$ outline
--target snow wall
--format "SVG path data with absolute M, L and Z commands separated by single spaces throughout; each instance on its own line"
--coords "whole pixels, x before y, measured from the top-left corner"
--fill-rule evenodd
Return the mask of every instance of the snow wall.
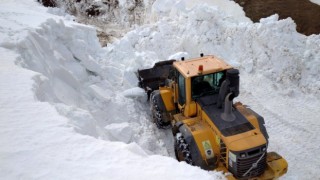
M 221 7 L 202 5 L 197 5 L 183 1 L 178 1 L 170 8 L 165 8 L 168 1 L 155 1 L 152 14 L 156 23 L 143 25 L 128 33 L 121 39 L 105 48 L 100 47 L 94 28 L 60 20 L 49 19 L 38 28 L 29 32 L 25 39 L 18 43 L 16 49 L 21 57 L 16 63 L 40 74 L 34 77 L 35 83 L 34 88 L 35 96 L 39 101 L 52 103 L 59 113 L 67 117 L 67 124 L 80 134 L 87 135 L 107 141 L 112 148 L 108 153 L 125 145 L 117 142 L 132 143 L 125 147 L 145 156 L 156 154 L 172 156 L 172 140 L 167 132 L 159 131 L 150 120 L 149 107 L 142 91 L 136 87 L 137 82 L 134 73 L 138 68 L 151 67 L 155 62 L 172 58 L 179 59 L 182 55 L 188 58 L 197 57 L 200 53 L 217 55 L 239 69 L 243 75 L 241 84 L 243 94 L 239 97 L 245 99 L 254 94 L 258 86 L 264 87 L 260 82 L 266 82 L 268 89 L 262 92 L 256 92 L 256 96 L 275 92 L 287 98 L 306 96 L 313 98 L 319 103 L 320 82 L 317 76 L 320 72 L 320 54 L 319 49 L 320 39 L 319 34 L 307 37 L 296 32 L 294 23 L 290 18 L 278 21 L 277 15 L 264 19 L 259 23 L 253 23 L 243 16 L 243 11 L 224 11 L 224 9 L 239 9 L 233 1 L 226 1 Z M 160 156 L 150 156 L 148 160 L 130 159 L 138 162 L 138 169 L 144 163 L 150 164 L 168 172 L 169 168 L 176 169 L 175 160 L 161 164 L 155 162 L 162 161 Z M 189 173 L 189 178 L 198 173 L 199 169 L 192 167 L 194 171 L 186 171 L 185 164 L 180 162 L 183 173 Z M 203 178 L 220 177 L 220 173 L 211 173 L 211 177 L 203 171 Z M 310 169 L 306 173 L 315 178 L 316 172 Z M 299 165 L 292 165 L 292 171 L 300 169 Z M 168 176 L 176 177 L 177 173 L 170 172 Z M 115 161 L 123 161 L 116 154 Z M 305 177 L 304 174 L 287 176 Z M 281 147 L 270 147 L 281 151 Z M 166 175 L 162 174 L 160 179 L 164 179 Z M 289 163 L 294 157 L 288 157 Z M 290 154 L 286 148 L 283 152 Z M 6 48 L 12 45 L 3 44 Z

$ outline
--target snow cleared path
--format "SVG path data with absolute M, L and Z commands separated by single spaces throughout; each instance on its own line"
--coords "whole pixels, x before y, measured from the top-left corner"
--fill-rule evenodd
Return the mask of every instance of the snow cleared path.
M 70 17 L 65 18 L 49 14 L 47 9 L 32 1 L 0 1 L 0 65 L 0 147 L 0 179 L 183 179 L 220 179 L 224 176 L 218 172 L 209 172 L 178 162 L 174 159 L 166 156 L 173 156 L 171 132 L 158 130 L 150 120 L 149 108 L 142 90 L 136 87 L 137 81 L 133 73 L 139 68 L 150 67 L 157 61 L 179 56 L 196 57 L 202 52 L 222 57 L 241 70 L 241 94 L 238 100 L 250 105 L 265 118 L 270 138 L 269 150 L 278 152 L 288 160 L 290 172 L 281 179 L 317 179 L 320 175 L 315 168 L 320 166 L 320 160 L 316 157 L 320 154 L 319 139 L 320 122 L 316 119 L 320 113 L 320 35 L 305 37 L 297 33 L 293 21 L 289 19 L 278 21 L 277 14 L 254 24 L 244 14 L 240 7 L 232 1 L 205 1 L 211 6 L 202 5 L 186 0 L 177 1 L 168 9 L 169 0 L 157 0 L 152 7 L 155 23 L 143 25 L 128 33 L 121 39 L 105 48 L 100 47 L 94 28 L 74 23 Z

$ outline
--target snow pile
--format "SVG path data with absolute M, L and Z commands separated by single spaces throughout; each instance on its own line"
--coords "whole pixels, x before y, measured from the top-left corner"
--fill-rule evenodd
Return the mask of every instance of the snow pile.
M 26 37 L 17 43 L 17 52 L 21 54 L 21 58 L 18 62 L 21 66 L 41 74 L 34 77 L 36 83 L 33 89 L 38 100 L 45 102 L 49 102 L 55 106 L 60 114 L 68 117 L 70 126 L 74 127 L 77 132 L 106 140 L 117 140 L 121 142 L 122 138 L 116 138 L 110 127 L 114 127 L 114 132 L 120 129 L 113 123 L 127 123 L 131 133 L 126 134 L 123 140 L 125 143 L 136 142 L 150 153 L 169 155 L 160 136 L 164 136 L 161 133 L 153 132 L 155 129 L 149 119 L 148 105 L 138 103 L 141 101 L 146 102 L 146 98 L 142 98 L 142 92 L 134 89 L 127 90 L 122 93 L 121 87 L 123 84 L 123 71 L 121 68 L 125 65 L 115 66 L 110 60 L 109 62 L 100 57 L 103 51 L 100 47 L 96 34 L 95 29 L 71 22 L 64 23 L 62 20 L 49 19 L 36 29 L 29 32 Z M 107 63 L 102 66 L 99 64 L 100 60 Z M 130 97 L 134 99 L 124 98 Z M 111 124 L 115 126 L 107 126 Z
M 72 17 L 52 8 L 49 15 L 46 9 L 30 1 L 15 0 L 14 2 L 1 2 L 0 53 L 5 58 L 1 59 L 0 94 L 1 131 L 0 135 L 1 153 L 0 178 L 5 179 L 122 179 L 126 178 L 135 179 L 224 179 L 221 172 L 207 172 L 164 156 L 173 156 L 171 131 L 158 131 L 150 119 L 149 108 L 142 90 L 136 87 L 137 81 L 134 72 L 138 69 L 151 67 L 156 61 L 183 57 L 197 57 L 201 53 L 218 55 L 241 70 L 241 93 L 240 100 L 253 106 L 256 111 L 265 117 L 271 143 L 269 148 L 280 153 L 289 161 L 289 171 L 286 179 L 313 179 L 319 176 L 314 167 L 320 163 L 316 158 L 320 151 L 313 142 L 320 142 L 318 135 L 320 124 L 315 118 L 319 115 L 319 105 L 320 83 L 319 78 L 320 36 L 302 36 L 295 31 L 295 25 L 291 19 L 279 20 L 277 15 L 264 19 L 259 23 L 253 23 L 245 17 L 241 8 L 232 1 L 201 1 L 209 4 L 198 5 L 194 1 L 176 0 L 169 9 L 167 0 L 144 1 L 146 12 L 150 12 L 149 22 L 156 23 L 137 27 L 122 38 L 104 48 L 100 47 L 94 28 L 74 23 Z M 13 62 L 28 69 L 17 68 Z M 119 1 L 121 6 L 130 1 Z M 309 163 L 301 163 L 300 157 Z M 52 14 L 63 15 L 64 19 L 56 16 Z
M 105 60 L 95 32 L 93 28 L 62 20 L 61 18 L 45 13 L 46 9 L 41 7 L 33 2 L 15 1 L 13 2 L 2 2 L 0 8 L 2 24 L 7 26 L 1 26 L 1 45 L 0 52 L 3 57 L 1 61 L 1 97 L 1 129 L 0 138 L 1 148 L 0 152 L 1 156 L 0 175 L 1 179 L 121 179 L 129 178 L 134 179 L 148 178 L 159 179 L 194 179 L 195 177 L 203 179 L 223 178 L 222 173 L 204 171 L 199 168 L 190 166 L 185 163 L 179 163 L 175 159 L 153 154 L 169 156 L 168 149 L 164 140 L 171 141 L 164 132 L 159 132 L 151 121 L 148 112 L 148 107 L 137 89 L 122 91 L 124 65 L 108 60 L 102 66 L 98 63 Z M 30 70 L 18 68 L 15 63 Z
M 319 114 L 320 98 L 320 80 L 318 75 L 320 71 L 320 35 L 304 36 L 295 31 L 296 26 L 291 18 L 279 20 L 277 15 L 262 19 L 260 23 L 255 23 L 244 21 L 236 16 L 226 16 L 224 9 L 230 7 L 212 7 L 205 5 L 199 5 L 177 12 L 177 9 L 182 8 L 181 4 L 177 3 L 172 8 L 158 7 L 159 13 L 163 13 L 164 18 L 160 18 L 155 24 L 140 27 L 128 33 L 119 41 L 107 47 L 108 53 L 104 56 L 108 59 L 113 59 L 120 63 L 130 62 L 130 66 L 125 69 L 125 74 L 133 74 L 134 69 L 150 67 L 159 60 L 184 57 L 198 57 L 200 53 L 213 54 L 222 58 L 239 69 L 241 73 L 241 93 L 239 100 L 250 105 L 259 113 L 265 117 L 270 137 L 270 151 L 276 151 L 285 157 L 289 164 L 289 173 L 285 176 L 289 179 L 295 178 L 302 179 L 313 179 L 320 174 L 312 167 L 320 164 L 320 160 L 315 158 L 320 152 L 313 142 L 320 142 L 320 138 L 317 135 L 320 125 L 316 118 Z M 297 154 L 311 164 L 306 165 L 297 160 Z M 130 75 L 124 77 L 129 80 Z
M 208 6 L 217 8 L 222 9 L 221 13 L 223 13 L 224 18 L 232 17 L 236 17 L 238 22 L 239 21 L 246 22 L 251 22 L 251 20 L 245 16 L 245 14 L 241 7 L 237 5 L 238 4 L 233 1 L 219 0 L 210 1 L 212 0 L 187 1 L 189 0 L 178 0 L 174 2 L 173 2 L 169 0 L 156 0 L 152 6 L 152 10 L 153 16 L 162 16 L 161 18 L 163 18 L 163 16 L 171 16 L 172 17 L 190 13 L 192 13 L 193 10 L 192 10 L 195 6 L 203 4 Z
M 139 66 L 142 58 L 139 53 L 143 53 L 143 56 L 150 58 L 151 64 L 159 60 L 168 59 L 170 55 L 180 52 L 186 52 L 189 57 L 196 57 L 202 52 L 205 54 L 213 54 L 222 57 L 234 65 L 244 69 L 247 73 L 261 73 L 266 77 L 278 84 L 283 84 L 285 88 L 289 87 L 293 90 L 298 88 L 307 93 L 319 93 L 320 83 L 314 76 L 320 73 L 319 64 L 319 36 L 311 36 L 307 37 L 296 32 L 294 22 L 290 19 L 282 20 L 278 21 L 278 15 L 274 15 L 268 18 L 261 20 L 261 23 L 256 23 L 244 22 L 236 17 L 232 16 L 226 18 L 224 12 L 219 9 L 204 5 L 196 6 L 187 13 L 176 18 L 172 17 L 161 20 L 152 26 L 138 28 L 134 31 L 130 32 L 119 42 L 108 48 L 111 53 L 106 55 L 111 59 L 116 59 L 119 54 L 131 54 L 126 57 L 121 56 L 122 61 L 128 61 L 135 58 Z M 145 67 L 149 66 L 150 63 L 146 62 Z

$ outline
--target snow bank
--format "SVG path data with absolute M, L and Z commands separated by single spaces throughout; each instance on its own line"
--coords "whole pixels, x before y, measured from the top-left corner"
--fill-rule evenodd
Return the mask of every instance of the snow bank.
M 148 178 L 157 179 L 191 179 L 195 177 L 203 179 L 223 178 L 222 173 L 210 173 L 166 157 L 152 154 L 169 155 L 164 141 L 166 134 L 158 131 L 149 119 L 148 106 L 139 102 L 144 100 L 135 98 L 142 92 L 136 89 L 127 90 L 122 88 L 125 66 L 111 60 L 105 60 L 95 32 L 93 28 L 62 20 L 56 16 L 45 14 L 46 10 L 33 2 L 16 1 L 14 2 L 2 2 L 0 7 L 2 23 L 10 26 L 1 26 L 1 72 L 0 82 L 1 106 L 0 110 L 1 128 L 0 137 L 1 151 L 0 179 L 123 179 L 127 178 L 134 179 Z M 24 20 L 35 21 L 30 25 Z M 27 69 L 20 69 L 15 63 Z M 102 67 L 100 61 L 105 61 Z M 21 3 L 17 9 L 17 2 Z M 134 99 L 129 99 L 123 96 L 129 97 Z
M 130 68 L 126 68 L 126 74 L 133 74 L 134 69 L 150 67 L 157 61 L 174 58 L 178 59 L 182 56 L 189 57 L 198 57 L 200 53 L 212 54 L 220 57 L 241 70 L 241 93 L 239 100 L 250 105 L 259 113 L 265 117 L 270 137 L 269 151 L 276 151 L 285 157 L 289 164 L 289 173 L 283 178 L 292 179 L 312 179 L 318 177 L 318 172 L 311 167 L 320 164 L 320 159 L 314 159 L 320 152 L 313 142 L 320 142 L 320 138 L 317 135 L 320 125 L 316 118 L 319 114 L 320 98 L 320 80 L 318 75 L 320 71 L 320 56 L 319 45 L 320 35 L 304 36 L 295 31 L 296 26 L 292 19 L 278 20 L 278 14 L 264 19 L 257 23 L 247 22 L 236 16 L 226 16 L 224 9 L 205 5 L 195 5 L 190 10 L 179 4 L 175 4 L 171 9 L 166 6 L 167 1 L 159 2 L 161 5 L 154 4 L 154 10 L 162 17 L 155 24 L 139 27 L 125 35 L 121 40 L 108 47 L 105 57 L 121 62 L 130 62 Z M 305 166 L 296 158 L 297 154 L 312 164 Z M 172 16 L 172 11 L 177 16 Z M 306 153 L 305 149 L 309 149 Z
M 176 1 L 170 10 L 166 5 L 167 1 L 156 1 L 152 7 L 156 23 L 137 27 L 119 40 L 105 48 L 100 47 L 94 28 L 68 21 L 51 14 L 46 13 L 45 9 L 30 1 L 1 2 L 0 54 L 6 58 L 1 59 L 0 84 L 1 120 L 0 151 L 0 178 L 5 179 L 120 179 L 128 178 L 133 179 L 215 179 L 224 178 L 222 174 L 217 172 L 207 172 L 164 156 L 173 156 L 171 132 L 159 131 L 150 120 L 149 107 L 138 88 L 134 72 L 138 69 L 150 67 L 159 60 L 184 57 L 197 57 L 201 53 L 218 55 L 241 70 L 241 95 L 239 99 L 249 104 L 265 117 L 270 137 L 270 149 L 279 152 L 289 161 L 289 172 L 284 178 L 313 179 L 319 177 L 314 167 L 320 163 L 315 157 L 320 153 L 318 147 L 312 142 L 319 142 L 319 122 L 315 119 L 319 114 L 319 106 L 320 82 L 318 77 L 319 71 L 319 48 L 320 36 L 315 35 L 307 37 L 296 32 L 294 23 L 291 19 L 279 20 L 277 15 L 264 19 L 259 23 L 253 23 L 245 18 L 240 7 L 231 1 L 204 1 L 208 5 L 197 5 L 192 1 Z M 297 154 L 309 163 L 302 164 Z M 17 68 L 13 62 L 28 69 Z M 154 1 L 145 1 L 151 6 Z
M 245 16 L 245 14 L 243 10 L 242 12 L 242 7 L 238 6 L 234 1 L 226 0 L 203 0 L 197 1 L 181 0 L 177 0 L 173 2 L 169 0 L 156 0 L 152 6 L 152 10 L 153 16 L 162 16 L 162 17 L 166 15 L 172 17 L 178 16 L 181 15 L 181 12 L 186 14 L 191 13 L 192 13 L 192 10 L 195 6 L 202 5 L 213 7 L 218 8 L 216 9 L 222 10 L 219 12 L 223 13 L 224 18 L 228 18 L 230 17 L 237 18 L 237 22 L 251 22 L 251 20 Z
M 143 53 L 150 58 L 142 67 L 146 67 L 157 61 L 172 58 L 170 55 L 179 52 L 185 52 L 191 57 L 196 57 L 202 52 L 205 54 L 214 54 L 225 59 L 230 63 L 243 69 L 249 73 L 261 73 L 266 77 L 278 84 L 283 84 L 285 88 L 299 89 L 307 93 L 319 94 L 320 82 L 314 75 L 320 73 L 319 64 L 319 36 L 305 36 L 300 34 L 295 31 L 296 26 L 291 18 L 278 21 L 278 15 L 274 15 L 255 24 L 248 22 L 239 24 L 234 22 L 239 20 L 235 17 L 230 17 L 226 18 L 223 12 L 218 9 L 203 5 L 199 5 L 194 7 L 190 12 L 174 19 L 161 20 L 153 26 L 143 28 L 139 28 L 129 33 L 119 42 L 114 44 L 108 48 L 111 53 L 106 55 L 112 59 L 117 59 L 118 54 L 128 53 L 128 57 L 121 57 L 122 61 L 132 61 L 133 58 L 137 59 L 137 64 L 141 66 L 139 53 Z
M 49 18 L 47 21 L 40 25 L 37 29 L 29 31 L 24 39 L 20 40 L 16 46 L 16 51 L 21 55 L 20 59 L 17 63 L 26 68 L 39 73 L 34 79 L 36 83 L 33 88 L 37 99 L 44 102 L 49 102 L 56 107 L 57 111 L 69 119 L 68 125 L 74 128 L 76 132 L 87 135 L 106 140 L 115 140 L 127 143 L 136 142 L 150 154 L 156 154 L 169 155 L 162 139 L 162 133 L 153 132 L 155 129 L 149 119 L 149 110 L 147 105 L 134 105 L 137 103 L 146 101 L 145 95 L 141 89 L 135 89 L 127 90 L 122 87 L 124 83 L 124 69 L 125 65 L 120 63 L 115 63 L 111 60 L 107 61 L 101 55 L 104 51 L 100 46 L 96 34 L 95 29 L 71 22 L 66 22 Z M 115 124 L 128 123 L 131 133 L 124 138 L 114 136 L 119 129 Z M 115 126 L 107 126 L 111 124 Z M 113 131 L 110 127 L 114 127 Z

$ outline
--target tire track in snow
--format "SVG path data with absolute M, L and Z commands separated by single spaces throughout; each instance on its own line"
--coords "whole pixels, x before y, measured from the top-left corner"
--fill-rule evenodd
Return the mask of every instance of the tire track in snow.
M 261 80 L 261 77 L 250 74 L 243 73 L 241 78 L 251 83 L 247 84 L 245 81 L 242 94 L 240 98 L 242 102 L 251 106 L 253 110 L 264 117 L 269 136 L 269 151 L 273 151 L 277 152 L 287 160 L 289 165 L 288 172 L 282 179 L 312 179 L 317 176 L 318 173 L 315 167 L 320 167 L 320 159 L 317 158 L 320 151 L 319 145 L 320 139 L 318 135 L 319 130 L 319 126 L 318 122 L 315 118 L 319 112 L 316 108 L 310 109 L 310 107 L 317 107 L 316 102 L 313 104 L 297 106 L 298 102 L 304 102 L 304 96 L 290 97 L 284 95 L 280 95 L 281 91 L 275 91 L 271 87 L 274 83 L 266 79 Z M 265 83 L 264 87 L 258 86 L 255 84 L 262 81 Z M 312 122 L 317 125 L 311 125 L 310 122 Z

